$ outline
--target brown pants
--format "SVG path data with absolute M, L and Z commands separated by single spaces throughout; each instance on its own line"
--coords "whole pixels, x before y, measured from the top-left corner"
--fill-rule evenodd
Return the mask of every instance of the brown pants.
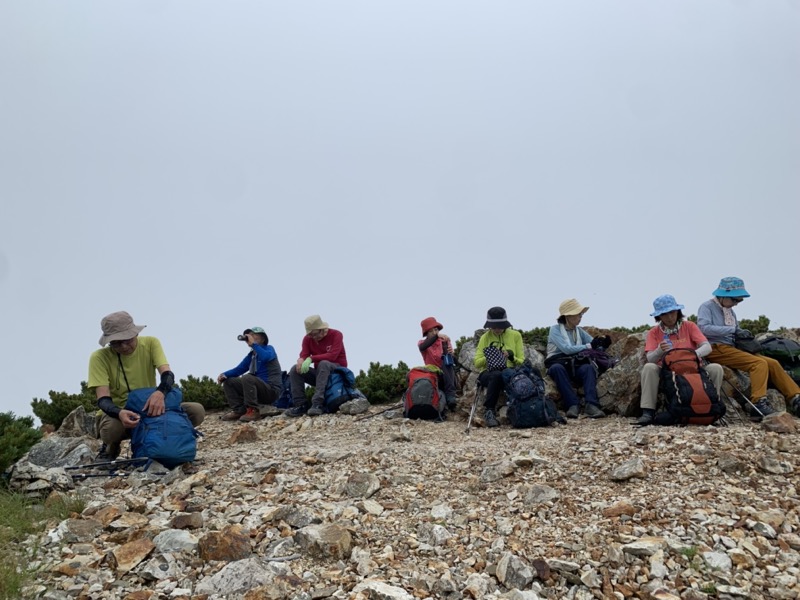
M 712 351 L 706 358 L 711 362 L 717 363 L 731 368 L 749 372 L 751 383 L 751 399 L 755 402 L 767 395 L 767 387 L 769 380 L 787 400 L 800 393 L 800 388 L 785 371 L 778 361 L 767 357 L 748 353 L 726 344 L 712 344 Z

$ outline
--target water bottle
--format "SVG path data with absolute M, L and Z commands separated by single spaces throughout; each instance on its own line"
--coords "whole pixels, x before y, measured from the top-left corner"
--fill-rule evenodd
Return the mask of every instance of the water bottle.
M 663 341 L 667 344 L 669 345 L 670 349 L 672 349 L 673 345 L 670 338 L 669 334 L 665 332 L 663 337 Z
M 443 366 L 449 367 L 454 366 L 454 359 L 453 355 L 448 352 L 448 344 L 443 341 L 442 344 L 443 353 L 442 358 L 442 362 Z

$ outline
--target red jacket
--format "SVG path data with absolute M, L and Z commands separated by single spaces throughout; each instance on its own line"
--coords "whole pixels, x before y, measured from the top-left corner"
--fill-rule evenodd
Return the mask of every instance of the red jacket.
M 333 329 L 328 329 L 327 335 L 318 342 L 308 335 L 303 337 L 300 355 L 300 359 L 305 359 L 310 356 L 315 367 L 323 360 L 331 362 L 343 367 L 347 367 L 347 361 L 346 354 L 343 342 L 343 335 L 340 331 Z

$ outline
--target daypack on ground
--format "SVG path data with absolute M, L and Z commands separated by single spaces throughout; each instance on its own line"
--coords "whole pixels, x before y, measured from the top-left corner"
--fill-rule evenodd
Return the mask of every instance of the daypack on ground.
M 181 407 L 182 391 L 174 386 L 165 398 L 165 412 L 158 416 L 148 416 L 143 408 L 149 397 L 157 388 L 139 388 L 129 392 L 125 408 L 135 412 L 140 416 L 140 423 L 131 430 L 131 449 L 134 458 L 148 457 L 171 469 L 186 462 L 191 462 L 195 459 L 197 444 L 196 439 L 199 434 L 192 425 L 186 413 Z
M 773 336 L 765 339 L 760 342 L 761 346 L 761 354 L 776 360 L 781 364 L 789 375 L 796 383 L 800 384 L 800 343 L 790 339 L 777 337 Z
M 726 414 L 726 407 L 721 401 L 708 375 L 702 367 L 700 361 L 693 349 L 674 349 L 667 352 L 662 359 L 661 382 L 667 400 L 666 411 L 656 415 L 655 423 L 662 425 L 687 424 L 710 425 Z
M 364 397 L 362 393 L 355 387 L 355 376 L 351 370 L 345 367 L 337 367 L 330 372 L 324 395 L 325 409 L 327 413 L 334 413 L 338 411 L 341 405 L 355 398 Z
M 502 374 L 508 405 L 507 417 L 513 428 L 547 427 L 558 419 L 558 413 L 554 404 L 545 394 L 545 384 L 538 370 L 532 367 L 527 360 L 522 366 L 505 369 Z
M 438 419 L 442 421 L 446 406 L 444 393 L 439 389 L 438 378 L 440 370 L 432 365 L 411 368 L 407 375 L 407 388 L 404 394 L 404 417 L 412 419 Z
M 280 395 L 273 404 L 274 407 L 283 409 L 292 407 L 293 403 L 290 379 L 289 375 L 286 371 L 282 371 L 281 375 L 282 379 L 282 390 Z

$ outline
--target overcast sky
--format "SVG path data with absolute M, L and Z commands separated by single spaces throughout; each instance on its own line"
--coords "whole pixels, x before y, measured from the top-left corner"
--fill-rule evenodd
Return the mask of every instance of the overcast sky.
M 488 307 L 502 304 L 519 330 L 553 324 L 561 300 L 572 297 L 592 307 L 583 324 L 606 327 L 650 322 L 653 298 L 671 292 L 693 314 L 725 275 L 742 276 L 752 297 L 736 309 L 741 319 L 766 314 L 775 325 L 800 326 L 797 229 L 800 218 L 800 6 L 798 0 L 518 1 L 114 1 L 0 0 L 0 410 L 30 415 L 30 401 L 52 390 L 78 392 L 105 313 L 124 309 L 161 340 L 176 377 L 215 375 L 241 361 L 247 348 L 234 338 L 247 326 L 265 327 L 285 369 L 297 359 L 305 316 L 315 313 L 343 332 L 352 370 L 368 369 L 369 362 L 418 364 L 419 320 L 433 314 L 451 336 L 470 335 L 484 323 Z

